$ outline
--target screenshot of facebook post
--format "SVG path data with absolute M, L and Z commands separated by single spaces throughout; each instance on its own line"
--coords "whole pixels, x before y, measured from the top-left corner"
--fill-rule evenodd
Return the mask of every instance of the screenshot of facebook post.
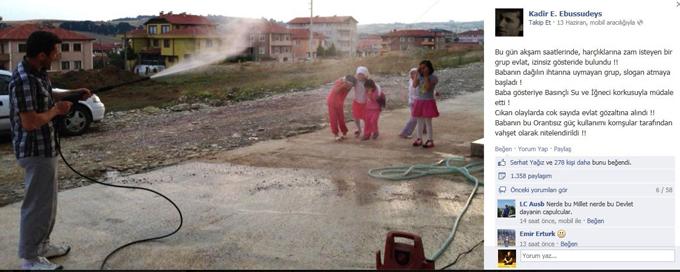
M 120 0 L 107 2 L 86 0 L 0 0 L 0 270 L 295 270 L 363 270 L 440 269 L 479 270 L 484 268 L 484 93 L 485 7 L 473 1 L 437 0 Z
M 680 209 L 677 197 L 679 101 L 678 97 L 680 50 L 676 32 L 680 1 L 494 1 L 487 6 L 485 32 L 485 169 L 487 194 L 485 200 L 485 269 L 680 269 Z

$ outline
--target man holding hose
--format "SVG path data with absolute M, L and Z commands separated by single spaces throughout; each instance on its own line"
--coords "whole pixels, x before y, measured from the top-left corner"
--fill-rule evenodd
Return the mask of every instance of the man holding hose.
M 58 185 L 57 180 L 57 157 L 55 128 L 53 119 L 58 116 L 67 115 L 73 103 L 59 100 L 64 97 L 78 93 L 82 94 L 81 99 L 85 100 L 93 94 L 90 90 L 80 89 L 60 94 L 52 94 L 52 87 L 46 71 L 61 57 L 58 46 L 62 41 L 54 33 L 43 31 L 36 31 L 30 35 L 26 43 L 26 55 L 23 61 L 18 63 L 9 84 L 10 112 L 10 120 L 12 135 L 12 144 L 18 163 L 25 170 L 24 181 L 25 194 L 21 209 L 19 248 L 19 256 L 22 260 L 22 269 L 37 270 L 53 270 L 63 268 L 59 265 L 51 263 L 48 259 L 65 255 L 70 251 L 70 246 L 50 244 L 50 236 L 56 219 Z

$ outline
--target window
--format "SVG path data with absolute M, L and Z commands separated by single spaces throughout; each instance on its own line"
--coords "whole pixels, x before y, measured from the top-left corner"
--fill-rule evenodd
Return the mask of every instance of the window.
M 165 39 L 163 40 L 164 46 L 165 48 L 169 48 L 170 46 L 170 41 L 169 39 Z
M 161 28 L 161 33 L 164 34 L 170 31 L 170 25 L 162 25 Z
M 259 42 L 264 42 L 265 40 L 265 34 L 261 34 L 259 40 L 261 41 Z
M 404 37 L 400 37 L 400 42 L 405 42 L 406 40 L 406 38 Z
M 152 42 L 152 47 L 158 47 L 159 45 L 159 40 L 155 39 L 153 39 Z
M 61 70 L 70 70 L 70 62 L 68 61 L 62 61 L 61 64 Z
M 81 70 L 82 68 L 82 62 L 80 61 L 74 61 L 74 69 L 77 70 Z
M 22 43 L 18 44 L 18 51 L 21 53 L 26 53 L 27 49 L 27 48 L 25 43 Z
M 76 52 L 81 52 L 81 44 L 79 43 L 74 43 L 73 46 L 73 51 Z
M 10 79 L 10 77 L 4 76 L 0 76 L 0 95 L 8 95 L 8 86 Z
M 157 26 L 153 25 L 155 26 L 148 26 L 148 34 L 152 34 L 151 35 L 157 34 Z
M 191 54 L 186 54 L 185 53 L 184 58 L 187 59 L 191 58 Z
M 280 48 L 278 47 L 274 47 L 273 49 L 273 53 L 276 54 L 278 54 L 280 52 Z
M 70 50 L 70 44 L 66 43 L 62 43 L 61 47 L 61 51 L 64 52 L 69 52 Z
M 213 45 L 213 41 L 209 39 L 207 40 L 206 41 L 206 47 L 211 48 Z
M 263 47 L 259 47 L 259 53 L 260 55 L 264 55 L 265 53 L 265 48 Z

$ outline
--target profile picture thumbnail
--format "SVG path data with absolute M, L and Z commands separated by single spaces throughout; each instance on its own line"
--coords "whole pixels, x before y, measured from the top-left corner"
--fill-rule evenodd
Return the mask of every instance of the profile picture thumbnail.
M 505 9 L 496 9 L 495 34 L 496 37 L 523 37 L 523 9 Z
M 501 268 L 516 268 L 516 250 L 498 250 L 498 267 Z
M 515 218 L 516 211 L 515 206 L 515 200 L 498 200 L 498 204 L 497 213 L 498 218 Z
M 497 232 L 497 239 L 498 247 L 515 247 L 516 245 L 515 230 L 509 229 L 498 229 Z

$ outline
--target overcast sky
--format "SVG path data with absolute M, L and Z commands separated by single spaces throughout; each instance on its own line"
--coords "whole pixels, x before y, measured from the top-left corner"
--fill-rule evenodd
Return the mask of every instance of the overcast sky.
M 24 0 L 18 1 L 0 0 L 0 16 L 5 20 L 55 19 L 74 20 L 108 20 L 125 17 L 135 17 L 139 15 L 156 15 L 161 11 L 178 13 L 183 12 L 200 15 L 221 15 L 237 17 L 262 18 L 271 18 L 281 21 L 288 21 L 295 17 L 309 16 L 309 0 L 225 0 L 221 1 L 195 0 L 116 0 L 112 1 L 72 0 Z M 314 0 L 314 13 L 319 16 L 350 15 L 363 24 L 403 22 L 401 23 L 455 21 L 477 21 L 483 18 L 482 9 L 478 3 L 476 8 L 472 1 L 450 0 Z

